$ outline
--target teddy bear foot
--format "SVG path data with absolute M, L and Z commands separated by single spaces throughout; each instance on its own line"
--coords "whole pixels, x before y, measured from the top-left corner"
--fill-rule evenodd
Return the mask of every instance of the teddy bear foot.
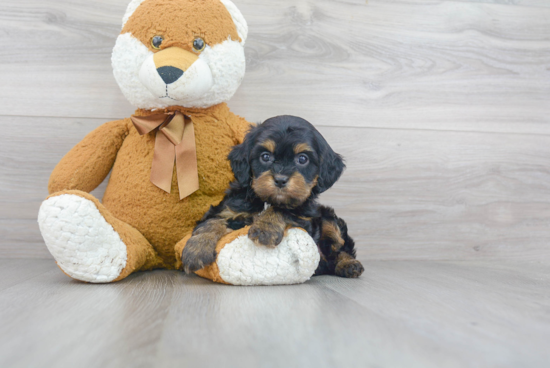
M 299 284 L 309 280 L 314 273 L 320 261 L 319 251 L 313 239 L 304 231 L 300 229 L 290 229 L 279 245 L 275 249 L 257 245 L 246 236 L 241 236 L 227 244 L 220 251 L 216 262 L 220 277 L 224 282 L 234 285 L 276 285 Z
M 63 194 L 49 198 L 41 206 L 38 218 L 39 226 L 47 247 L 61 269 L 72 278 L 82 281 L 93 283 L 106 283 L 114 281 L 119 277 L 127 262 L 127 248 L 119 235 L 100 213 L 95 204 L 91 201 L 76 195 Z

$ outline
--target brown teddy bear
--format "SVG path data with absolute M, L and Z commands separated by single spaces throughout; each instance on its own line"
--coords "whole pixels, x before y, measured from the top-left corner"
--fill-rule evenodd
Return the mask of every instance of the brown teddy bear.
M 245 72 L 244 46 L 248 30 L 245 18 L 230 0 L 132 0 L 124 17 L 123 28 L 113 51 L 112 62 L 115 77 L 124 95 L 138 109 L 132 117 L 104 124 L 88 135 L 69 152 L 54 169 L 49 182 L 50 197 L 41 205 L 38 221 L 46 244 L 62 270 L 72 278 L 88 282 L 103 283 L 121 280 L 134 272 L 159 268 L 176 269 L 181 266 L 181 253 L 197 220 L 213 205 L 219 203 L 233 177 L 227 156 L 233 146 L 241 143 L 251 124 L 231 112 L 226 104 L 239 87 Z M 305 282 L 313 273 L 320 259 L 316 247 L 309 235 L 297 229 L 289 231 L 283 243 L 275 250 L 256 246 L 247 237 L 246 228 L 225 236 L 218 245 L 218 261 L 197 273 L 218 282 L 236 284 L 287 284 Z M 102 204 L 90 194 L 107 176 L 111 174 Z

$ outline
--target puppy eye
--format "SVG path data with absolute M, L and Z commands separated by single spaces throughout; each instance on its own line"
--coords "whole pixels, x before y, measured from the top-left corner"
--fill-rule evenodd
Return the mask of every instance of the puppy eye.
M 200 52 L 204 50 L 206 46 L 206 44 L 204 40 L 201 38 L 199 37 L 195 39 L 193 43 L 193 48 L 195 52 Z
M 271 154 L 267 153 L 263 153 L 261 156 L 261 160 L 265 163 L 266 163 L 270 162 L 271 158 Z
M 152 47 L 157 50 L 160 49 L 161 45 L 163 41 L 164 40 L 162 36 L 156 36 L 152 38 L 151 43 Z
M 303 154 L 299 155 L 298 155 L 296 160 L 299 165 L 307 165 L 309 162 L 309 157 L 307 155 Z

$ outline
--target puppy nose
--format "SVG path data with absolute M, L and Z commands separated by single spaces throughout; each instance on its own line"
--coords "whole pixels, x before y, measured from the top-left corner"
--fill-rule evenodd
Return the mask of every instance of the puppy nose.
M 177 68 L 170 66 L 165 66 L 157 69 L 158 74 L 159 74 L 162 79 L 167 85 L 173 83 L 179 79 L 184 73 L 184 71 L 178 68 Z
M 280 175 L 275 175 L 274 180 L 277 187 L 281 188 L 285 187 L 288 182 L 289 178 L 288 176 Z

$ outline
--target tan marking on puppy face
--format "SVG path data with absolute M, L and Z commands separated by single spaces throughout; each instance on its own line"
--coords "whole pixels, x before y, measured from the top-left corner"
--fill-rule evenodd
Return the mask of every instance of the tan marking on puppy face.
M 313 182 L 308 184 L 303 176 L 299 173 L 295 172 L 290 178 L 287 185 L 284 189 L 287 191 L 289 199 L 289 203 L 291 199 L 297 200 L 301 204 L 306 201 L 311 194 L 311 190 L 317 185 L 317 176 L 313 181 Z
M 154 54 L 154 61 L 156 69 L 167 66 L 171 66 L 179 69 L 185 71 L 196 61 L 198 60 L 198 56 L 195 54 L 177 47 L 172 47 L 160 51 Z
M 276 146 L 276 145 L 275 141 L 269 139 L 260 144 L 263 147 L 267 150 L 272 153 L 275 152 Z
M 263 173 L 257 178 L 253 178 L 252 187 L 255 192 L 261 199 L 265 201 L 271 197 L 275 193 L 277 188 L 274 183 L 273 177 L 269 171 Z
M 332 241 L 332 247 L 331 245 L 332 250 L 336 252 L 341 249 L 345 242 L 341 235 L 340 229 L 337 224 L 331 221 L 323 221 L 322 226 L 322 230 L 321 239 L 327 239 Z
M 311 191 L 317 184 L 318 177 L 311 183 L 308 184 L 305 179 L 300 173 L 296 172 L 290 177 L 286 186 L 282 188 L 276 187 L 273 176 L 270 171 L 266 171 L 257 178 L 253 178 L 252 187 L 258 197 L 264 201 L 272 204 L 290 208 L 296 207 L 304 203 L 311 194 Z
M 232 18 L 226 7 L 218 0 L 204 0 L 200 1 L 186 0 L 149 0 L 144 2 L 137 8 L 123 28 L 122 33 L 130 33 L 139 40 L 152 51 L 156 52 L 151 43 L 152 37 L 161 36 L 164 40 L 160 48 L 178 47 L 193 53 L 193 43 L 196 37 L 200 37 L 210 46 L 222 43 L 230 37 L 236 41 L 241 41 Z
M 299 143 L 301 144 L 297 144 L 294 148 L 294 153 L 297 154 L 308 151 L 310 152 L 314 152 L 314 151 L 309 144 L 305 143 Z

